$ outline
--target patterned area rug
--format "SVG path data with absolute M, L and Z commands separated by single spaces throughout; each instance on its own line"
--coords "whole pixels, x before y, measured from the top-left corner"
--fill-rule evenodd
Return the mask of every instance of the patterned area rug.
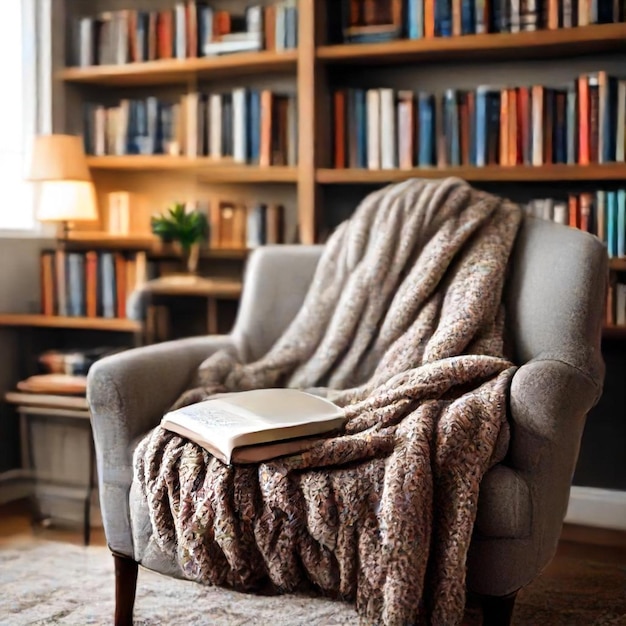
M 40 540 L 32 540 L 0 549 L 0 626 L 67 624 L 71 625 L 108 624 L 112 623 L 114 578 L 110 553 L 103 547 L 84 548 L 70 544 Z M 317 598 L 294 596 L 260 597 L 211 588 L 169 578 L 140 569 L 135 614 L 135 626 L 173 624 L 223 626 L 329 626 L 358 624 L 355 613 L 348 605 Z M 626 626 L 626 568 L 578 561 L 577 566 L 555 579 L 544 575 L 520 594 L 514 618 L 514 626 Z M 470 607 L 464 625 L 471 626 L 480 624 L 477 612 Z

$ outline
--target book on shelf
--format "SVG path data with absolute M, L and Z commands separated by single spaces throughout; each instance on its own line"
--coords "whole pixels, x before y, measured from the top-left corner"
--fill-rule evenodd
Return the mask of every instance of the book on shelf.
M 497 0 L 490 2 L 483 0 L 389 0 L 343 0 L 340 18 L 341 24 L 331 28 L 337 33 L 336 37 L 347 43 L 373 43 L 403 38 L 413 40 L 490 33 L 512 33 L 542 30 L 552 30 L 597 24 L 619 23 L 625 21 L 625 8 L 623 2 L 606 2 L 602 0 L 547 0 L 543 2 L 512 0 Z
M 286 242 L 285 211 L 283 205 L 258 203 L 249 205 L 232 201 L 216 200 L 211 203 L 210 216 L 210 247 L 217 249 L 234 249 L 251 248 L 268 244 L 278 244 Z
M 403 27 L 403 0 L 342 0 L 341 12 L 342 16 L 342 29 L 344 41 L 352 43 L 372 43 L 388 41 L 396 39 L 402 35 Z
M 333 94 L 333 163 L 336 168 L 409 169 L 414 167 L 550 165 L 625 162 L 626 151 L 626 79 L 616 78 L 603 71 L 580 75 L 577 80 L 560 86 L 534 85 L 513 87 L 479 86 L 474 90 L 447 89 L 439 95 L 409 90 L 375 89 L 340 89 Z
M 241 52 L 264 50 L 281 51 L 298 48 L 298 12 L 296 0 L 283 0 L 268 6 L 255 5 L 247 7 L 243 13 L 215 9 L 202 1 L 188 0 L 176 2 L 173 7 L 160 10 L 125 9 L 101 12 L 95 16 L 86 16 L 75 19 L 72 34 L 70 65 L 83 67 L 153 61 L 161 59 L 185 59 Z
M 295 95 L 277 93 L 267 90 L 237 88 L 226 92 L 214 93 L 190 92 L 173 101 L 150 97 L 143 99 L 121 99 L 117 105 L 111 106 L 88 102 L 83 105 L 85 153 L 96 156 L 147 155 L 161 154 L 191 157 L 211 157 L 214 161 L 267 166 L 295 166 L 297 162 L 297 103 Z
M 551 221 L 596 235 L 606 245 L 609 258 L 626 258 L 626 188 L 618 190 L 600 190 L 569 194 L 567 199 L 557 199 L 551 198 L 535 199 L 524 205 L 526 215 Z M 612 272 L 607 292 L 605 310 L 605 323 L 610 326 L 626 326 L 626 285 L 621 277 Z
M 85 375 L 79 375 L 60 373 L 46 373 L 33 375 L 24 380 L 18 382 L 17 387 L 18 391 L 28 393 L 60 395 L 82 395 L 86 394 L 87 379 Z
M 43 314 L 76 317 L 126 318 L 126 300 L 135 288 L 146 280 L 147 267 L 146 252 L 127 254 L 120 252 L 90 250 L 85 252 L 58 249 L 42 251 L 40 258 L 41 272 L 41 301 Z
M 140 236 L 151 237 L 150 221 L 147 217 L 148 214 L 146 198 L 140 194 L 126 191 L 113 191 L 106 194 L 106 216 L 107 232 L 112 235 L 127 236 L 131 235 Z
M 550 198 L 533 200 L 525 205 L 525 210 L 528 215 L 544 219 L 579 229 L 597 236 L 606 245 L 609 258 L 621 258 L 626 257 L 626 189 L 611 189 L 568 194 L 567 199 L 556 199 Z
M 42 374 L 62 374 L 76 376 L 86 376 L 91 366 L 98 360 L 123 350 L 123 348 L 118 348 L 110 346 L 99 346 L 101 347 L 91 348 L 52 349 L 42 352 L 37 359 L 38 366 Z
M 607 294 L 605 313 L 605 323 L 610 326 L 619 326 L 626 327 L 626 283 L 623 282 L 623 277 L 611 274 Z
M 161 426 L 195 442 L 224 463 L 245 463 L 258 462 L 289 454 L 300 452 L 314 446 L 321 436 L 340 430 L 345 423 L 345 415 L 342 409 L 327 399 L 294 389 L 262 389 L 225 394 L 169 412 L 161 419 Z

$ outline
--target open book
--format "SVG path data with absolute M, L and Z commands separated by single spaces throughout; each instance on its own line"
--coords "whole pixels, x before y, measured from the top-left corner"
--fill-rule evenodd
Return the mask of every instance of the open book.
M 337 430 L 346 422 L 343 409 L 326 399 L 296 389 L 261 389 L 225 394 L 169 412 L 161 419 L 161 426 L 195 442 L 224 462 L 252 463 L 299 452 L 311 447 L 324 435 Z

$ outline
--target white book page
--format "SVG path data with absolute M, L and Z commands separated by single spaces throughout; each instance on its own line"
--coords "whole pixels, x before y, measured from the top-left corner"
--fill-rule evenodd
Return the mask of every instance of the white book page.
M 272 428 L 332 419 L 343 415 L 343 410 L 332 402 L 324 398 L 298 390 L 297 389 L 262 389 L 236 393 L 222 394 L 206 401 L 213 404 L 215 408 L 261 422 Z
M 226 394 L 173 411 L 165 415 L 161 423 L 164 428 L 168 428 L 168 424 L 177 424 L 218 448 L 229 458 L 233 448 L 240 444 L 242 435 L 266 432 L 265 436 L 251 439 L 248 443 L 258 443 L 282 437 L 280 429 L 290 429 L 284 433 L 286 437 L 302 434 L 318 434 L 329 429 L 323 425 L 330 421 L 337 428 L 345 416 L 342 408 L 323 398 L 297 390 L 285 389 L 265 389 L 237 393 Z M 306 426 L 307 433 L 297 433 L 292 429 Z

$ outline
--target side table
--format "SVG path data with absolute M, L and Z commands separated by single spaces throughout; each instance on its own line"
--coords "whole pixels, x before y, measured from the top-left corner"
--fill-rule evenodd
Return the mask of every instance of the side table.
M 21 456 L 22 466 L 32 478 L 34 485 L 34 491 L 32 498 L 34 522 L 42 523 L 49 520 L 50 516 L 41 513 L 40 498 L 43 494 L 46 498 L 75 499 L 82 501 L 83 510 L 82 523 L 84 544 L 89 546 L 91 527 L 91 503 L 95 485 L 95 454 L 88 407 L 86 398 L 74 396 L 60 396 L 49 394 L 35 394 L 19 392 L 9 392 L 4 396 L 7 402 L 15 405 L 20 421 Z M 87 428 L 89 441 L 87 454 L 88 466 L 86 481 L 73 480 L 69 482 L 66 477 L 59 479 L 49 467 L 44 474 L 38 462 L 42 452 L 35 449 L 33 438 L 33 427 L 36 422 L 63 424 L 82 429 Z

